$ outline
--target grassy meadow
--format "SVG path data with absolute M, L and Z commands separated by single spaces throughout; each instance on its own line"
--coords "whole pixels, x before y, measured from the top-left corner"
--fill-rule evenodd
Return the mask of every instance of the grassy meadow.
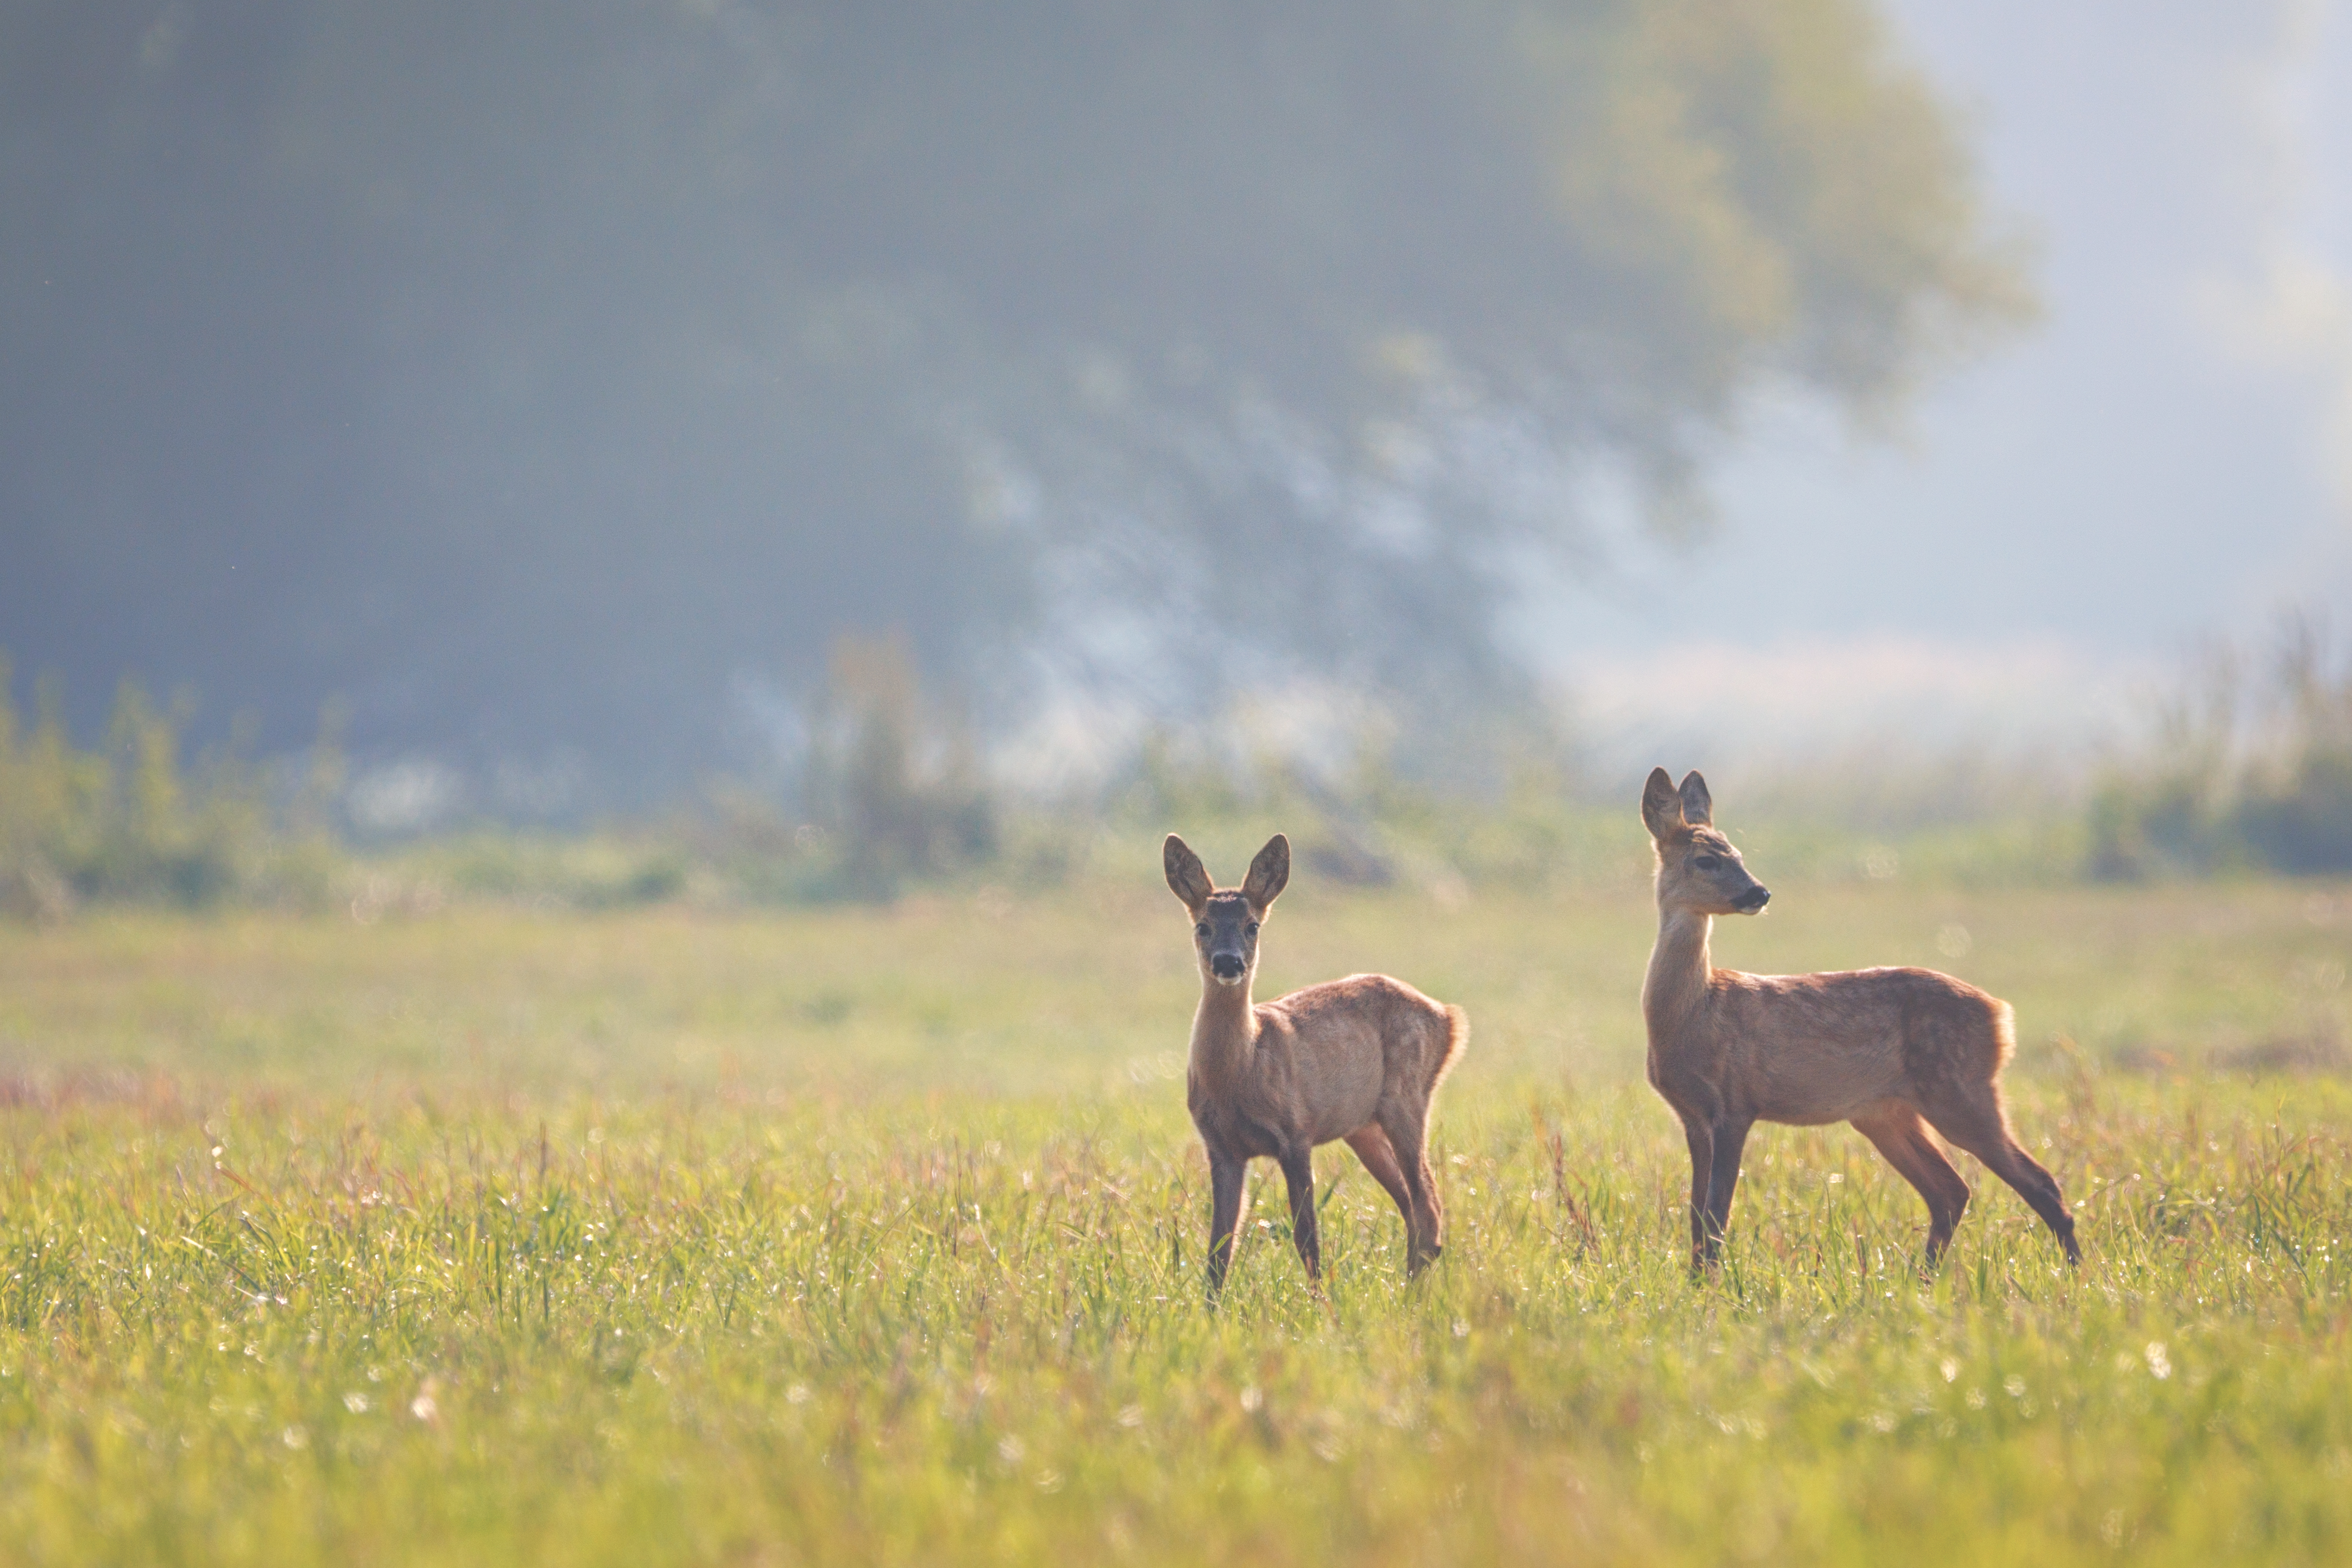
M 1718 926 L 1717 961 L 1758 971 L 1932 963 L 2011 998 L 2022 1044 L 2011 1080 L 2021 1134 L 2080 1205 L 2087 1262 L 2073 1274 L 2020 1200 L 1959 1155 L 1978 1196 L 1938 1276 L 1917 1274 L 1923 1205 L 1850 1130 L 1758 1130 L 1719 1281 L 1685 1276 L 1681 1138 L 1640 1077 L 1639 977 L 1652 930 L 1646 890 L 1632 873 L 1573 895 L 1335 894 L 1303 874 L 1268 927 L 1260 995 L 1355 969 L 1388 968 L 1471 1010 L 1475 1034 L 1435 1124 L 1451 1245 L 1425 1280 L 1404 1282 L 1402 1223 L 1343 1148 L 1318 1156 L 1329 1303 L 1310 1295 L 1286 1237 L 1278 1174 L 1264 1165 L 1224 1308 L 1199 1303 L 1208 1177 L 1182 1107 L 1182 1054 L 1195 985 L 1181 914 L 1150 878 L 1019 897 L 983 888 L 874 910 L 545 913 L 500 906 L 210 918 L 93 911 L 55 929 L 0 923 L 0 1561 L 31 1563 L 1179 1562 L 2343 1561 L 2352 1543 L 2352 1158 L 2343 1066 L 2352 888 L 2285 882 L 2010 891 L 1868 881 L 1783 885 L 1768 917 Z M 1249 845 L 1210 844 L 1211 867 L 1233 874 Z

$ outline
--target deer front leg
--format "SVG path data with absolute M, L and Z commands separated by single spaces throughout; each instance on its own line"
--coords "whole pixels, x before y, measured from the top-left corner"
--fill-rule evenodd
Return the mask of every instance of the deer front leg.
M 1706 1209 L 1706 1250 L 1709 1265 L 1717 1261 L 1727 1229 L 1727 1221 L 1739 1173 L 1744 1143 L 1753 1123 L 1741 1121 L 1725 1121 L 1712 1129 L 1712 1156 Z
M 1206 1271 L 1206 1297 L 1213 1305 L 1220 1295 L 1231 1258 L 1241 1212 L 1246 1161 L 1220 1154 L 1213 1149 L 1210 1152 L 1213 1195 L 1212 1225 Z
M 1689 1205 L 1689 1225 L 1691 1239 L 1691 1267 L 1694 1273 L 1704 1272 L 1708 1261 L 1707 1237 L 1707 1210 L 1713 1166 L 1714 1139 L 1711 1126 L 1694 1116 L 1685 1118 L 1684 1123 L 1692 1169 Z
M 1294 1242 L 1310 1281 L 1320 1291 L 1319 1237 L 1318 1215 L 1314 1199 L 1314 1181 L 1310 1149 L 1285 1154 L 1280 1160 L 1288 1193 Z

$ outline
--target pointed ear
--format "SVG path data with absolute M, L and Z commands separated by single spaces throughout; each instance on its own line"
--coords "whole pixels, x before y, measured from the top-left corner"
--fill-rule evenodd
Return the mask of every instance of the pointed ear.
M 1711 799 L 1706 782 L 1698 771 L 1693 770 L 1683 780 L 1679 792 L 1683 817 L 1687 824 L 1696 826 L 1711 826 Z
M 1682 800 L 1676 794 L 1671 776 L 1663 767 L 1654 767 L 1647 779 L 1643 796 L 1642 812 L 1644 822 L 1654 838 L 1662 839 L 1685 826 Z
M 1213 885 L 1200 858 L 1177 835 L 1170 834 L 1163 846 L 1163 864 L 1168 885 L 1187 909 L 1197 914 L 1213 890 Z
M 1262 915 L 1286 886 L 1290 869 L 1290 848 L 1286 836 L 1278 833 L 1272 837 L 1253 860 L 1242 889 L 1244 900 Z

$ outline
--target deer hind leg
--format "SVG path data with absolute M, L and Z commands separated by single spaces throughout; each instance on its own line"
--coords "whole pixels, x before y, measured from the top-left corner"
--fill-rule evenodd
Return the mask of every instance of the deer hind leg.
M 1409 1248 L 1416 1231 L 1416 1219 L 1410 1188 L 1387 1134 L 1378 1122 L 1372 1122 L 1346 1136 L 1347 1144 L 1357 1153 L 1370 1173 L 1395 1203 L 1407 1226 Z
M 1318 1219 L 1315 1203 L 1311 1148 L 1304 1148 L 1279 1157 L 1287 1190 L 1294 1243 L 1311 1283 L 1320 1292 L 1320 1268 Z
M 1929 1108 L 1928 1119 L 1949 1142 L 1970 1152 L 2023 1198 L 2059 1239 L 2070 1264 L 2079 1264 L 2081 1256 L 2074 1220 L 2056 1179 L 2018 1143 L 2010 1127 L 1996 1086 L 1989 1086 L 1958 1104 Z
M 1970 1192 L 1965 1180 L 1930 1140 L 1917 1110 L 1900 1103 L 1853 1119 L 1853 1125 L 1868 1138 L 1894 1168 L 1920 1194 L 1929 1208 L 1930 1225 L 1925 1248 L 1924 1265 L 1932 1270 L 1948 1243 L 1969 1203 Z
M 1408 1275 L 1415 1276 L 1444 1249 L 1444 1210 L 1427 1153 L 1424 1113 L 1401 1109 L 1384 1111 L 1379 1125 L 1392 1151 L 1412 1203 L 1408 1215 Z

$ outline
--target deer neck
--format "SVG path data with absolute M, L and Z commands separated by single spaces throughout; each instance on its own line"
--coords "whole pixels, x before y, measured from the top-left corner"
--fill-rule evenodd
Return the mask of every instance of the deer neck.
M 1710 942 L 1712 916 L 1683 910 L 1661 909 L 1659 931 L 1649 963 L 1642 994 L 1645 1020 L 1654 1037 L 1686 1020 L 1704 1000 L 1711 973 Z
M 1191 1041 L 1191 1061 L 1196 1071 L 1211 1082 L 1230 1080 L 1248 1062 L 1256 1043 L 1258 1025 L 1252 998 L 1254 972 L 1237 984 L 1220 984 L 1204 973 L 1202 998 L 1196 1013 Z

